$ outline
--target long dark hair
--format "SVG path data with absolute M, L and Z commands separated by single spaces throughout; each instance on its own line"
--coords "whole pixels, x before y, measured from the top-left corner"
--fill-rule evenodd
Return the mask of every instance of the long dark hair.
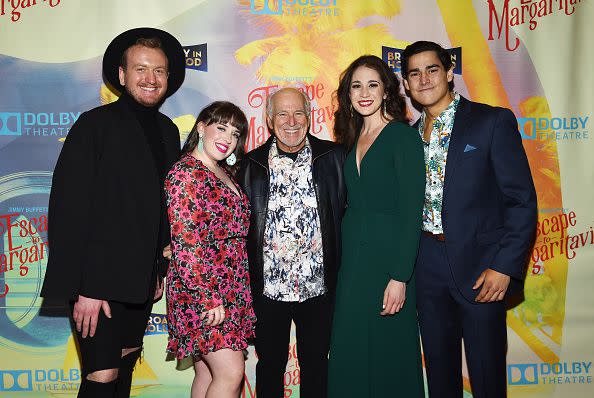
M 392 70 L 379 57 L 371 55 L 363 55 L 352 62 L 341 74 L 338 89 L 334 94 L 337 105 L 337 109 L 334 115 L 335 119 L 334 124 L 334 136 L 337 142 L 342 143 L 349 152 L 351 150 L 359 134 L 363 124 L 363 118 L 359 113 L 352 109 L 349 93 L 353 74 L 356 69 L 362 66 L 375 70 L 379 75 L 384 87 L 384 91 L 387 97 L 384 101 L 387 115 L 396 121 L 407 122 L 406 105 L 403 95 L 400 92 L 400 84 L 398 79 Z M 380 111 L 383 112 L 383 103 Z
M 238 139 L 237 145 L 233 153 L 236 157 L 237 161 L 234 166 L 229 166 L 224 160 L 218 163 L 234 176 L 238 169 L 242 158 L 245 152 L 244 148 L 248 131 L 248 123 L 245 114 L 239 107 L 232 103 L 227 101 L 215 101 L 207 106 L 200 112 L 192 129 L 182 149 L 182 154 L 186 154 L 192 152 L 198 144 L 199 140 L 198 125 L 201 122 L 208 126 L 212 124 L 229 124 L 238 129 L 240 135 Z

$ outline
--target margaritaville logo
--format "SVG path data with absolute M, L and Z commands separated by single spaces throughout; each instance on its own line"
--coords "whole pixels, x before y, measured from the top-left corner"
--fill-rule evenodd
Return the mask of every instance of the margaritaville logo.
M 581 0 L 513 0 L 510 5 L 510 0 L 487 0 L 489 9 L 489 35 L 488 40 L 494 40 L 494 31 L 497 35 L 497 39 L 502 39 L 502 34 L 506 42 L 506 47 L 508 51 L 513 51 L 517 49 L 519 45 L 519 40 L 516 36 L 512 42 L 510 38 L 510 27 L 518 26 L 528 23 L 530 31 L 537 28 L 539 19 L 556 12 L 562 12 L 566 15 L 570 15 L 574 14 L 577 3 L 581 3 Z M 495 3 L 502 5 L 498 10 Z
M 10 16 L 12 22 L 16 22 L 20 20 L 22 12 L 24 12 L 27 8 L 34 7 L 41 4 L 48 5 L 52 8 L 58 6 L 62 0 L 45 0 L 41 1 L 33 0 L 0 0 L 0 16 L 4 16 L 8 13 Z

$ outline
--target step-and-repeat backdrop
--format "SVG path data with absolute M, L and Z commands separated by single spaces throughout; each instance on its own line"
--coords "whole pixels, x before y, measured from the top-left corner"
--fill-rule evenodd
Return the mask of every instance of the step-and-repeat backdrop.
M 264 142 L 269 135 L 263 119 L 264 100 L 270 91 L 286 84 L 301 87 L 311 99 L 311 133 L 330 140 L 333 122 L 332 97 L 341 70 L 362 53 L 379 55 L 399 74 L 401 50 L 409 43 L 421 39 L 434 40 L 451 49 L 456 65 L 456 91 L 473 100 L 510 108 L 515 112 L 538 192 L 539 206 L 538 236 L 529 265 L 524 301 L 509 311 L 508 386 L 511 397 L 591 397 L 593 393 L 594 261 L 593 159 L 594 135 L 592 118 L 594 91 L 592 40 L 594 8 L 589 0 L 170 0 L 166 2 L 146 0 L 0 0 L 0 392 L 7 397 L 75 396 L 81 378 L 77 354 L 69 323 L 59 303 L 44 302 L 38 297 L 47 261 L 47 208 L 53 167 L 70 128 L 84 110 L 112 101 L 117 97 L 104 86 L 101 77 L 102 54 L 110 40 L 122 31 L 139 26 L 155 26 L 174 34 L 185 47 L 187 70 L 184 85 L 161 109 L 176 122 L 184 140 L 200 109 L 213 100 L 229 99 L 242 107 L 249 119 L 248 150 Z M 187 397 L 193 372 L 189 364 L 166 361 L 165 350 L 167 327 L 163 300 L 156 305 L 146 330 L 144 359 L 135 371 L 133 395 L 145 397 Z M 299 397 L 299 371 L 293 337 L 285 380 L 285 397 Z M 250 349 L 243 397 L 255 397 L 255 353 Z M 90 230 L 96 221 L 91 217 L 79 219 Z M 399 381 L 394 374 L 395 397 Z M 466 379 L 466 395 L 472 396 Z M 114 233 L 124 226 L 114 225 Z

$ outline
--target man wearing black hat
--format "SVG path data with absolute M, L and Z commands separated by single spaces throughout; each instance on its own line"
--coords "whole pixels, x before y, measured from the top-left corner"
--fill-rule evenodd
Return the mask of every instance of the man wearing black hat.
M 119 34 L 108 47 L 103 58 L 103 72 L 108 83 L 124 93 L 116 102 L 83 113 L 70 131 L 56 165 L 49 202 L 49 240 L 50 254 L 42 293 L 43 297 L 70 300 L 73 320 L 80 350 L 83 375 L 78 397 L 129 397 L 133 367 L 141 353 L 142 341 L 153 301 L 162 296 L 162 280 L 168 265 L 161 253 L 169 241 L 169 230 L 163 198 L 162 182 L 169 168 L 179 157 L 180 142 L 178 129 L 169 118 L 157 111 L 163 100 L 174 93 L 183 81 L 185 70 L 184 54 L 180 43 L 171 35 L 158 29 L 138 28 Z

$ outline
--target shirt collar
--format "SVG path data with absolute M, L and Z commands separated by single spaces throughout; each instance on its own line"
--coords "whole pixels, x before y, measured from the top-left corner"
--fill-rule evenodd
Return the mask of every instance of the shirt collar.
M 277 146 L 277 141 L 276 137 L 273 139 L 269 154 L 270 159 L 275 158 L 279 158 L 283 156 L 279 153 Z M 299 159 L 307 155 L 311 152 L 311 147 L 309 141 L 309 140 L 306 135 L 305 142 L 305 146 L 299 152 L 297 159 Z
M 456 92 L 453 92 L 454 96 L 453 100 L 449 103 L 447 107 L 435 118 L 435 122 L 444 123 L 445 121 L 444 119 L 446 115 L 450 115 L 456 111 L 458 104 L 460 100 L 460 94 Z M 426 112 L 424 109 L 421 116 L 421 120 L 419 126 L 419 131 L 423 131 L 424 126 L 426 117 Z

